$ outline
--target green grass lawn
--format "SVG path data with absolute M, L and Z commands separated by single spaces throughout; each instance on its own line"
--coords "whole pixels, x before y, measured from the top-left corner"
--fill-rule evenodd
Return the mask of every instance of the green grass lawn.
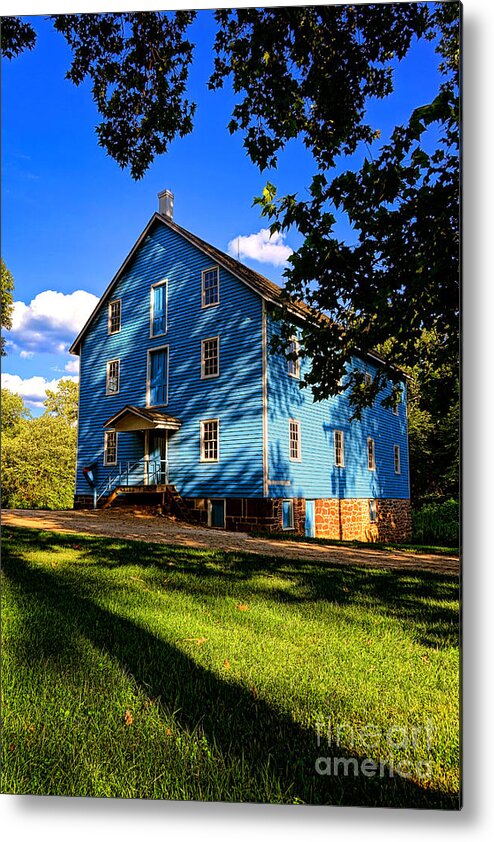
M 176 547 L 4 527 L 2 589 L 3 645 L 3 792 L 72 795 L 290 803 L 382 805 L 458 809 L 459 724 L 458 583 L 453 577 L 421 572 L 381 570 Z M 329 767 L 317 758 L 342 758 L 333 774 L 318 774 Z M 374 774 L 361 772 L 365 758 L 380 764 Z

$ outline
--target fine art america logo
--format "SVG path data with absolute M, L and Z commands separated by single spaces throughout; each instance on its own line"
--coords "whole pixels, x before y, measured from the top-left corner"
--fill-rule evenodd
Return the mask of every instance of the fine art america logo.
M 433 723 L 428 719 L 424 725 L 405 726 L 393 724 L 386 728 L 370 723 L 358 728 L 346 723 L 335 724 L 330 719 L 326 722 L 317 722 L 317 748 L 327 747 L 332 752 L 318 757 L 315 762 L 315 770 L 319 775 L 338 776 L 393 777 L 398 774 L 401 778 L 430 779 L 432 775 L 432 763 L 429 757 L 434 731 Z M 362 753 L 378 750 L 382 758 L 376 761 Z M 338 756 L 342 751 L 344 746 L 345 756 Z M 354 757 L 348 752 L 355 751 Z

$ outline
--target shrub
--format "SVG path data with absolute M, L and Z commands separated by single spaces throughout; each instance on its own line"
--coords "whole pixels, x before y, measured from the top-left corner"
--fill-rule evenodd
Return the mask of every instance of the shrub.
M 440 503 L 436 502 L 426 504 L 419 510 L 412 513 L 413 533 L 413 540 L 418 543 L 428 544 L 427 543 L 445 546 L 457 547 L 459 543 L 459 501 L 452 499 Z
M 2 435 L 2 486 L 1 495 L 2 507 L 17 508 L 64 509 L 72 508 L 75 478 L 76 440 L 76 428 L 68 424 L 63 418 L 44 416 L 38 418 L 22 421 L 17 435 L 11 437 Z

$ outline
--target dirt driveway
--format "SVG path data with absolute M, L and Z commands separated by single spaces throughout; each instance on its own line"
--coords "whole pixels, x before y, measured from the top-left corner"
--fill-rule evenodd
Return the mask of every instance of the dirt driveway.
M 191 547 L 247 552 L 280 557 L 325 561 L 340 564 L 357 564 L 377 568 L 409 570 L 426 570 L 458 576 L 459 562 L 457 557 L 403 552 L 321 545 L 303 542 L 272 540 L 268 538 L 254 538 L 245 533 L 236 533 L 190 525 L 167 518 L 145 514 L 135 514 L 111 509 L 48 512 L 36 510 L 3 510 L 2 515 L 2 524 L 68 533 L 78 533 Z

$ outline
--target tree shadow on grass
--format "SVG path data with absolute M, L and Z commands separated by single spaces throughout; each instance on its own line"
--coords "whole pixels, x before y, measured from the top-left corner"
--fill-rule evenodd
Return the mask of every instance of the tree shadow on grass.
M 110 569 L 137 566 L 154 573 L 158 584 L 166 577 L 167 588 L 202 597 L 210 597 L 212 584 L 216 595 L 231 594 L 232 584 L 238 586 L 239 596 L 244 588 L 244 596 L 257 595 L 282 603 L 301 604 L 323 601 L 339 606 L 368 605 L 374 610 L 407 624 L 414 638 L 423 646 L 435 648 L 459 645 L 459 612 L 454 606 L 458 599 L 459 584 L 457 578 L 450 575 L 418 570 L 372 569 L 365 566 L 329 563 L 324 560 L 298 560 L 249 553 L 214 551 L 141 542 L 82 536 L 71 536 L 17 529 L 16 533 L 32 549 L 46 549 L 55 551 L 77 546 L 86 562 L 93 568 Z M 283 578 L 288 587 L 263 587 L 262 580 L 270 577 Z
M 126 673 L 131 675 L 145 694 L 157 700 L 165 715 L 172 711 L 184 729 L 194 730 L 199 724 L 208 740 L 228 763 L 228 758 L 242 756 L 246 775 L 245 801 L 261 800 L 267 773 L 289 803 L 296 799 L 311 804 L 413 807 L 425 809 L 458 809 L 458 799 L 453 795 L 438 793 L 399 776 L 391 777 L 387 766 L 384 776 L 366 777 L 362 775 L 330 776 L 316 774 L 315 764 L 319 755 L 331 756 L 331 749 L 317 747 L 315 732 L 303 728 L 243 687 L 221 679 L 176 648 L 135 623 L 100 607 L 61 572 L 28 565 L 20 552 L 14 550 L 4 561 L 3 571 L 24 599 L 32 599 L 43 606 L 49 617 L 54 616 L 53 627 L 36 628 L 36 620 L 26 628 L 28 643 L 22 650 L 26 659 L 36 657 L 62 658 L 65 648 L 77 645 L 77 636 L 82 635 L 101 651 L 109 653 Z M 350 757 L 339 746 L 334 753 L 341 758 Z M 217 798 L 228 801 L 228 792 L 222 792 Z M 364 757 L 352 753 L 359 766 Z

